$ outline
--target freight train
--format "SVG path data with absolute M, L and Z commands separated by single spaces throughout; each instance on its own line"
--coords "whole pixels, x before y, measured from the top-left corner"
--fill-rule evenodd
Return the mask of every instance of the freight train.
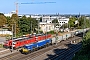
M 21 48 L 21 53 L 26 54 L 27 54 L 42 47 L 46 47 L 46 46 L 58 43 L 64 40 L 66 40 L 70 38 L 70 37 L 74 37 L 76 35 L 83 33 L 83 30 L 85 32 L 89 30 L 90 29 L 83 29 L 85 30 L 81 29 L 79 30 L 70 32 L 65 34 L 61 36 L 58 36 L 60 35 L 50 38 L 48 38 L 44 40 L 38 41 L 35 43 L 24 45 L 22 49 Z M 77 34 L 77 32 L 78 32 L 78 33 Z
M 82 28 L 81 30 L 77 30 L 79 31 L 77 34 L 77 31 L 73 31 L 68 33 L 61 36 L 57 35 L 59 36 L 52 37 L 51 34 L 38 34 L 30 35 L 18 38 L 14 38 L 13 40 L 11 39 L 6 41 L 3 46 L 6 48 L 12 48 L 13 47 L 15 49 L 20 47 L 24 47 L 22 50 L 23 54 L 25 51 L 29 51 L 40 48 L 40 47 L 49 45 L 50 44 L 54 44 L 60 42 L 64 40 L 66 40 L 71 37 L 75 37 L 74 36 L 79 34 L 83 32 Z M 85 31 L 89 30 L 90 29 L 85 29 Z M 12 45 L 12 43 L 13 43 L 13 44 Z
M 12 48 L 12 45 L 15 50 L 16 49 L 20 47 L 22 47 L 27 44 L 31 44 L 36 42 L 39 41 L 47 39 L 51 37 L 51 34 L 46 34 L 48 35 L 44 34 L 33 34 L 35 35 L 31 35 L 18 38 L 14 38 L 12 41 L 12 39 L 8 40 L 6 42 L 5 41 L 3 46 L 6 48 Z M 12 44 L 12 43 L 13 43 L 14 44 Z
M 70 32 L 65 34 L 61 36 L 59 36 L 59 35 L 54 37 L 45 39 L 40 41 L 38 41 L 35 43 L 24 45 L 22 49 L 21 48 L 21 53 L 26 54 L 27 54 L 35 50 L 39 50 L 37 49 L 48 46 L 54 44 L 61 42 L 62 40 L 66 40 L 70 38 L 70 37 L 74 37 L 75 36 L 74 33 L 76 32 Z

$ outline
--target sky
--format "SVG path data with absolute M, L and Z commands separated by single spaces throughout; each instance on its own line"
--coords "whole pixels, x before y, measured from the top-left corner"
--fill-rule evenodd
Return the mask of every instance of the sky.
M 4 0 L 0 0 L 0 12 L 7 13 L 12 12 L 10 11 L 15 11 L 16 9 L 15 1 L 16 2 L 17 1 L 19 3 L 18 6 L 19 14 L 57 14 L 55 13 L 64 14 L 79 14 L 79 12 L 82 14 L 90 14 L 90 6 L 89 8 L 90 4 L 90 0 Z M 21 3 L 30 3 L 31 2 L 55 2 L 57 3 L 53 3 L 41 4 L 19 4 Z

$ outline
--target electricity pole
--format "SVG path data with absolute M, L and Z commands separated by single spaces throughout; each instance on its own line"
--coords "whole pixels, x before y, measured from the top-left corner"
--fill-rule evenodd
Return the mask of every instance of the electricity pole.
M 83 28 L 83 38 L 84 40 L 85 31 L 84 31 L 86 23 L 85 18 L 84 16 Z M 85 25 L 84 26 L 84 24 L 85 24 Z
M 32 20 L 31 22 L 31 35 L 32 33 Z
M 15 39 L 16 37 L 16 21 L 15 23 Z
M 38 20 L 38 35 L 39 33 L 39 18 Z
M 46 21 L 46 40 L 47 38 L 47 19 Z
M 13 23 L 12 25 L 12 53 L 13 51 Z

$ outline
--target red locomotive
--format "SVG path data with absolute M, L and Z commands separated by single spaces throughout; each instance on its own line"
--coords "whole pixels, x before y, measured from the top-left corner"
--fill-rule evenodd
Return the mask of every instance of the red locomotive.
M 13 46 L 14 49 L 21 47 L 25 46 L 23 45 L 34 43 L 41 40 L 44 40 L 51 37 L 51 34 L 43 35 L 45 34 L 38 34 L 30 36 L 29 36 L 18 38 L 13 39 L 13 43 L 12 45 L 12 40 L 11 39 L 5 42 L 4 45 L 5 48 L 11 48 Z

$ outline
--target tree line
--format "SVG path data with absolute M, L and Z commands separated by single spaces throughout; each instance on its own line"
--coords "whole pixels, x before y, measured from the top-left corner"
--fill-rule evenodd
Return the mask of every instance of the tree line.
M 27 18 L 25 15 L 20 18 L 19 18 L 17 14 L 13 14 L 11 17 L 7 17 L 3 15 L 5 14 L 0 13 L 0 28 L 7 29 L 11 31 L 12 31 L 12 25 L 13 27 L 13 32 L 15 36 L 15 30 L 16 30 L 16 34 L 18 35 L 29 34 L 35 32 L 37 32 L 38 22 L 36 19 L 29 17 Z M 32 29 L 30 28 L 32 27 Z M 31 25 L 32 23 L 32 26 Z M 15 29 L 15 28 L 16 28 L 16 29 Z
M 90 27 L 90 19 L 88 19 L 84 16 L 82 16 L 78 18 L 74 17 L 70 17 L 68 23 L 69 24 L 64 24 L 60 27 L 63 28 L 63 27 L 66 28 L 77 28 L 81 29 Z M 54 23 L 59 23 L 57 19 L 55 19 L 51 22 Z M 77 24 L 75 24 L 75 21 L 77 21 Z
M 38 28 L 38 22 L 35 18 L 27 17 L 25 15 L 20 18 L 20 16 L 19 18 L 17 14 L 13 14 L 11 17 L 7 17 L 3 15 L 5 14 L 0 13 L 0 28 L 9 28 L 7 29 L 11 31 L 12 29 L 12 24 L 14 28 L 13 27 L 14 32 L 13 32 L 15 36 L 15 30 L 16 30 L 16 34 L 18 35 L 23 34 L 29 34 L 35 32 L 37 32 Z M 67 24 L 64 24 L 62 27 L 64 26 L 66 29 L 67 25 L 68 25 L 69 28 L 73 27 L 76 28 L 74 27 L 79 28 L 83 28 L 87 27 L 85 28 L 89 27 L 90 23 L 90 20 L 85 18 L 83 15 L 82 17 L 78 18 L 74 17 L 70 17 L 69 20 L 68 24 Z M 51 22 L 54 23 L 58 23 L 58 21 L 59 20 L 55 19 Z M 75 24 L 75 22 L 77 19 L 79 23 L 77 24 Z M 40 18 L 40 22 L 42 19 L 43 18 Z M 15 29 L 15 28 L 16 28 L 16 29 Z
M 85 35 L 83 38 L 82 43 L 82 49 L 76 53 L 74 58 L 71 60 L 90 60 L 90 29 Z

